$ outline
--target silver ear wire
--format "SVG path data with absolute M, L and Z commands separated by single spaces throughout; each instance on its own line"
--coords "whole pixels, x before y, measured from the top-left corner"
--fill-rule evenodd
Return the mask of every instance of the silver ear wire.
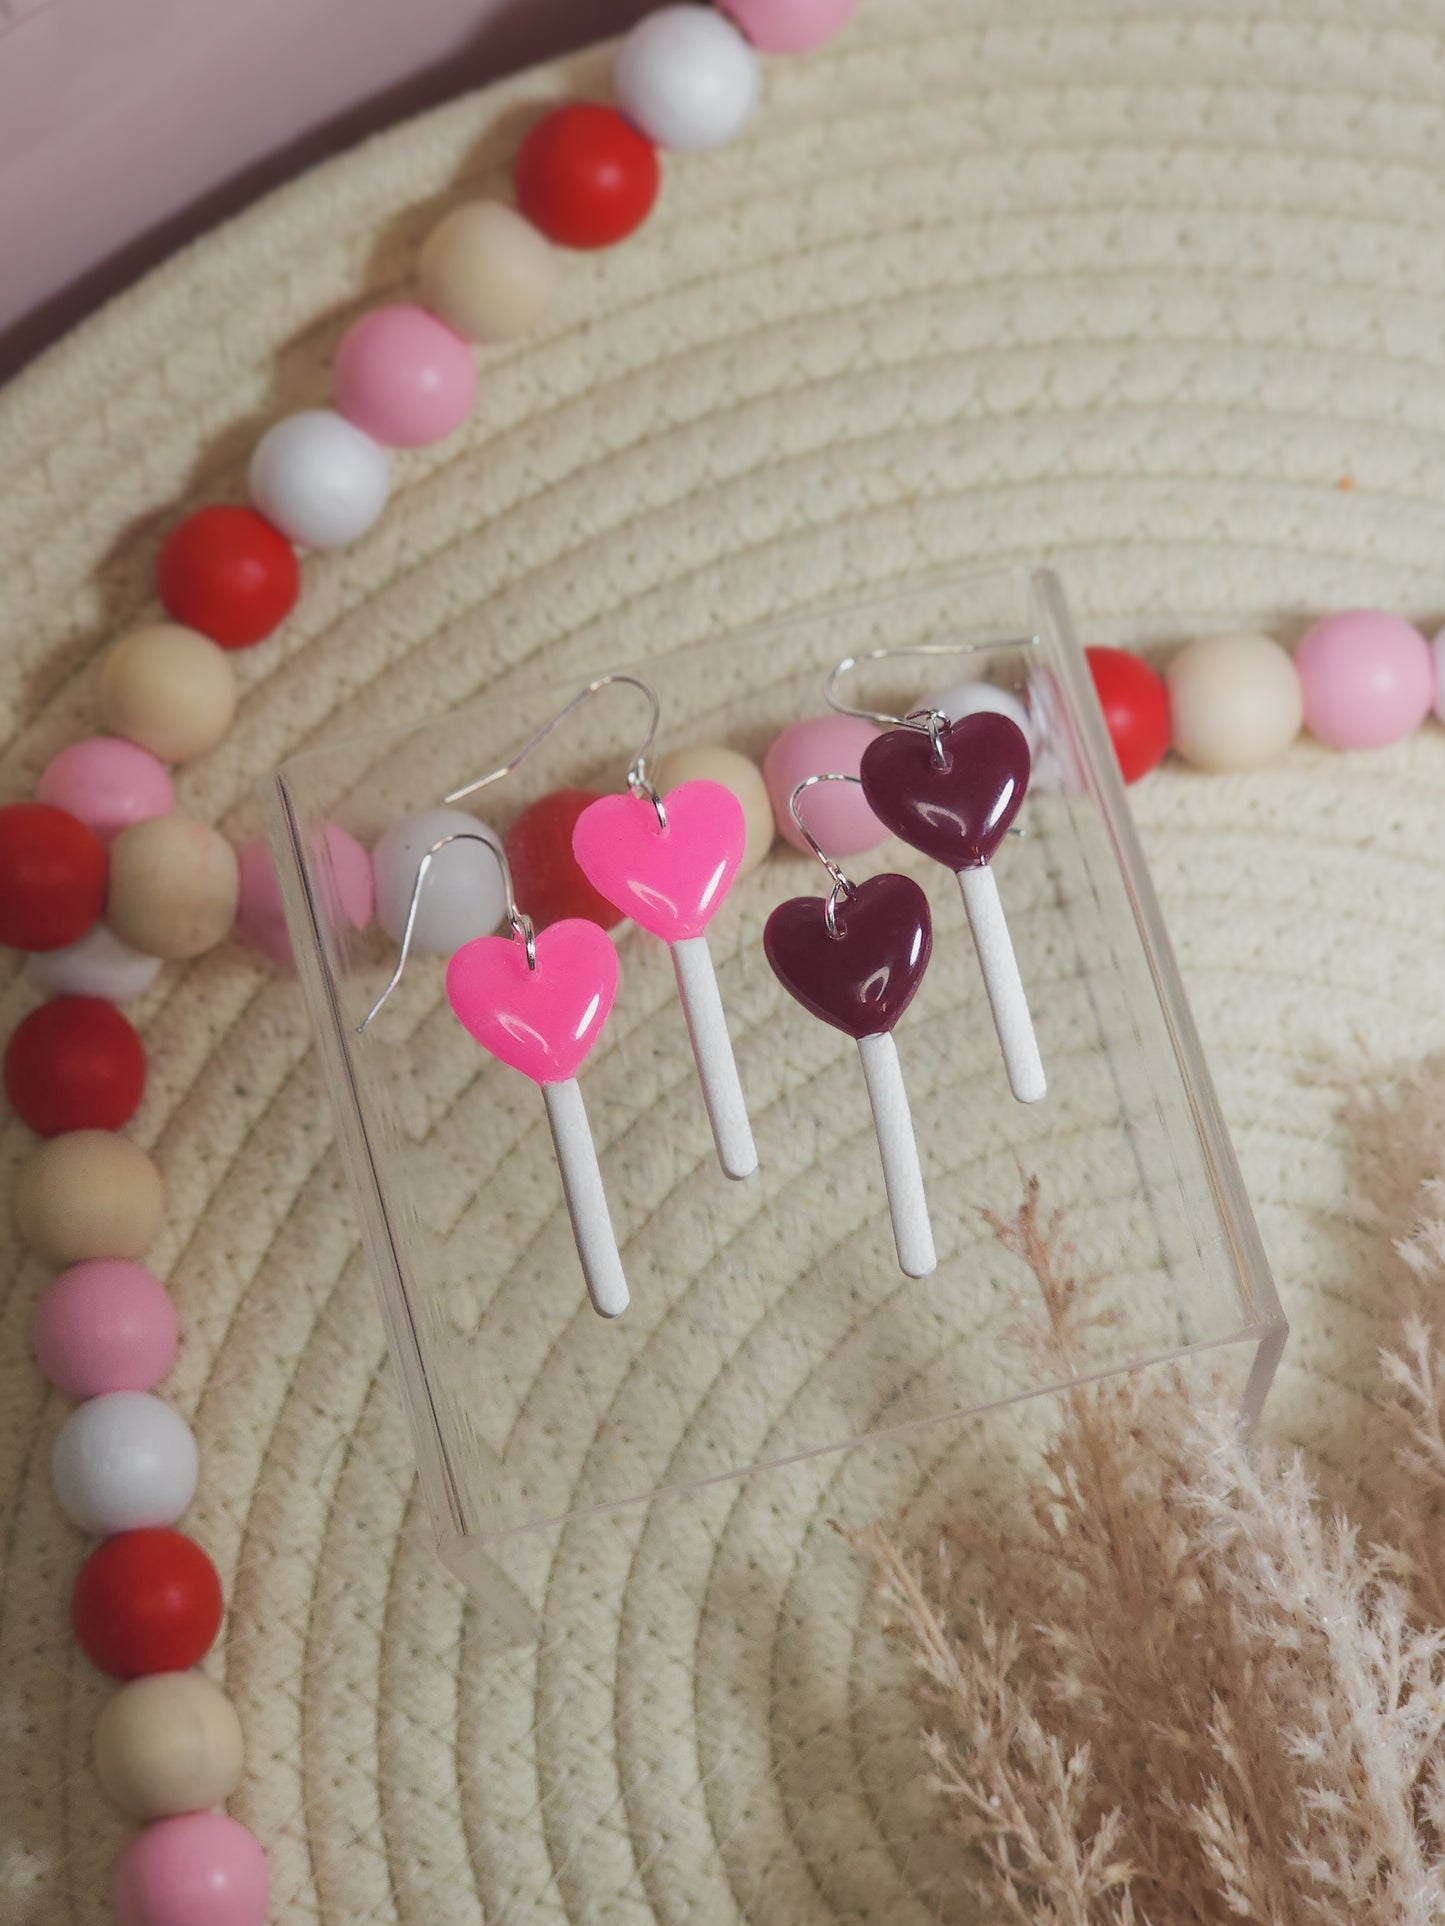
M 825 926 L 830 937 L 838 937 L 836 917 L 838 905 L 855 894 L 856 887 L 833 858 L 829 857 L 803 820 L 798 808 L 799 798 L 814 785 L 830 782 L 846 782 L 861 787 L 861 778 L 839 772 L 811 774 L 795 787 L 789 798 L 789 813 L 812 852 L 827 871 L 832 884 L 825 908 Z
M 457 831 L 446 835 L 430 846 L 422 857 L 412 889 L 398 960 L 392 976 L 378 999 L 356 1029 L 356 1034 L 363 1035 L 399 985 L 409 956 L 423 888 L 432 864 L 441 851 L 451 844 L 463 842 L 475 843 L 487 849 L 499 864 L 507 901 L 507 917 L 514 934 L 524 945 L 529 971 L 537 968 L 535 933 L 531 920 L 517 907 L 509 864 L 501 847 L 482 833 Z
M 945 758 L 940 737 L 951 719 L 937 707 L 921 707 L 901 716 L 845 703 L 838 694 L 838 683 L 862 666 L 907 655 L 930 657 L 964 655 L 972 652 L 970 645 L 958 643 L 921 643 L 887 648 L 878 648 L 839 660 L 823 679 L 823 694 L 826 702 L 836 713 L 890 727 L 908 727 L 928 733 L 935 765 L 944 767 Z M 1037 634 L 1003 639 L 996 647 L 1036 647 L 1040 641 Z M 1008 835 L 1021 838 L 1028 832 L 1020 826 L 1011 826 Z M 799 821 L 799 829 L 812 842 L 804 825 Z
M 878 648 L 844 658 L 835 664 L 824 679 L 823 694 L 828 705 L 840 714 L 890 727 L 908 727 L 926 731 L 929 735 L 935 761 L 942 767 L 944 760 L 939 737 L 950 719 L 936 707 L 923 707 L 898 715 L 848 704 L 840 698 L 838 687 L 843 678 L 865 665 L 908 655 L 929 657 L 966 655 L 973 652 L 971 645 L 960 643 L 918 643 L 894 647 Z M 1039 640 L 1036 634 L 1025 637 L 1004 638 L 997 647 L 1036 647 Z
M 664 802 L 647 773 L 647 756 L 654 742 L 660 717 L 660 703 L 655 690 L 643 680 L 630 674 L 614 673 L 595 678 L 551 718 L 504 764 L 447 795 L 443 800 L 448 804 L 455 804 L 511 774 L 578 708 L 605 689 L 615 686 L 630 686 L 643 694 L 648 701 L 650 713 L 645 733 L 628 766 L 625 779 L 629 791 L 652 802 L 662 831 L 668 826 Z

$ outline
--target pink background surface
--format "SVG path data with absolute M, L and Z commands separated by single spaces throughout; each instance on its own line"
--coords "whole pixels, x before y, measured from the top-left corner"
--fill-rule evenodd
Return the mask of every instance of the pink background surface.
M 284 178 L 379 126 L 538 59 L 613 33 L 648 9 L 648 0 L 205 0 L 0 0 L 0 378 L 184 240 Z

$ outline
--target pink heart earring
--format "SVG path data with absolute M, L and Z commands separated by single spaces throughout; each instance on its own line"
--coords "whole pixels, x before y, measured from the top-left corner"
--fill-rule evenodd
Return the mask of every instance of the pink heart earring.
M 936 1256 L 909 1103 L 892 1032 L 922 982 L 932 951 L 931 915 L 926 894 L 910 877 L 887 872 L 855 885 L 824 851 L 799 814 L 800 797 L 815 784 L 838 781 L 858 783 L 858 777 L 831 773 L 809 776 L 791 793 L 791 817 L 832 880 L 829 896 L 792 898 L 774 909 L 764 929 L 764 948 L 769 964 L 788 993 L 814 1015 L 853 1038 L 858 1046 L 878 1141 L 899 1264 L 905 1274 L 918 1279 L 936 1270 Z
M 1042 1100 L 1047 1085 L 1027 999 L 990 862 L 1027 796 L 1032 756 L 1024 731 L 1007 715 L 980 709 L 952 723 L 941 709 L 925 706 L 900 716 L 851 707 L 837 699 L 837 683 L 862 662 L 887 660 L 894 655 L 959 653 L 952 645 L 923 645 L 911 649 L 875 651 L 837 663 L 823 685 L 828 702 L 840 712 L 891 726 L 865 748 L 859 768 L 863 792 L 876 817 L 901 839 L 957 874 L 1012 1092 L 1022 1103 Z
M 598 798 L 576 819 L 572 840 L 573 856 L 592 887 L 627 917 L 668 944 L 720 1165 L 727 1176 L 740 1180 L 757 1170 L 758 1158 L 705 930 L 727 895 L 742 860 L 747 830 L 741 803 L 723 784 L 702 780 L 685 783 L 663 798 L 649 779 L 646 762 L 658 728 L 660 706 L 655 691 L 640 678 L 616 672 L 593 680 L 540 728 L 506 764 L 447 796 L 447 803 L 456 803 L 510 774 L 581 705 L 608 687 L 629 686 L 644 694 L 650 706 L 649 724 L 625 774 L 625 793 Z
M 599 893 L 641 927 L 668 944 L 720 1166 L 728 1177 L 740 1180 L 757 1170 L 758 1159 L 706 933 L 738 872 L 747 831 L 741 803 L 722 783 L 693 779 L 661 797 L 648 780 L 641 755 L 628 773 L 629 793 L 601 798 L 584 809 L 573 829 L 573 851 L 580 868 Z
M 564 919 L 538 934 L 516 904 L 510 871 L 502 851 L 486 836 L 457 831 L 431 844 L 417 869 L 396 970 L 357 1032 L 364 1033 L 399 984 L 409 956 L 418 908 L 431 865 L 440 851 L 453 842 L 475 842 L 490 852 L 501 866 L 512 936 L 482 936 L 465 943 L 449 960 L 446 975 L 447 1000 L 461 1024 L 489 1054 L 533 1080 L 541 1089 L 581 1266 L 594 1310 L 610 1319 L 625 1311 L 630 1301 L 591 1132 L 576 1073 L 604 1027 L 615 998 L 619 969 L 616 951 L 606 932 L 582 918 Z

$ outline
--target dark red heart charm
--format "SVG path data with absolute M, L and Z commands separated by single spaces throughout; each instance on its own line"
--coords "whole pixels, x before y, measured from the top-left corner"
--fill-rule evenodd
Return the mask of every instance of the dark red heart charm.
M 772 912 L 764 929 L 764 949 L 771 967 L 787 991 L 814 1015 L 856 1039 L 892 1030 L 902 1016 L 922 980 L 932 949 L 931 915 L 923 889 L 909 877 L 889 873 L 862 882 L 835 909 L 836 936 L 828 931 L 824 897 L 801 897 L 784 902 Z
M 981 866 L 989 862 L 1021 807 L 1029 782 L 1031 762 L 1027 740 L 1013 720 L 995 713 L 978 711 L 942 728 L 938 738 L 940 761 L 927 730 L 898 727 L 874 739 L 863 752 L 860 771 L 863 794 L 877 818 L 904 841 L 954 871 Z

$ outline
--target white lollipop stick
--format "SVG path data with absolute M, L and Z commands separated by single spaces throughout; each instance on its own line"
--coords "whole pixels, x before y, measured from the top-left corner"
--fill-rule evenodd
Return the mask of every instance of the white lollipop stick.
M 596 1151 L 579 1085 L 575 1079 L 541 1085 L 579 1258 L 594 1309 L 603 1317 L 616 1318 L 628 1308 L 629 1293 L 609 1213 Z
M 758 1158 L 710 951 L 705 935 L 680 940 L 671 946 L 677 982 L 706 1106 L 721 1167 L 728 1178 L 743 1179 L 758 1169 Z
M 934 1272 L 937 1260 L 909 1103 L 892 1033 L 879 1033 L 857 1040 L 879 1145 L 899 1265 L 905 1274 L 918 1279 Z
M 959 870 L 958 875 L 963 901 L 974 940 L 1012 1092 L 1020 1102 L 1037 1102 L 1046 1095 L 1046 1079 L 1026 997 L 996 883 L 989 865 Z

